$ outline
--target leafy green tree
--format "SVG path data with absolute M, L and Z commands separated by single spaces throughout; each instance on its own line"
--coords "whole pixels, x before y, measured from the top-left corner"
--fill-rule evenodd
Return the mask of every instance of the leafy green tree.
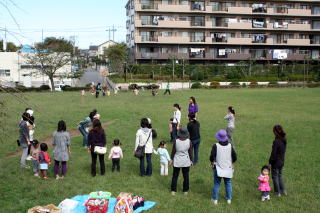
M 12 42 L 7 42 L 7 46 L 6 51 L 9 52 L 15 52 L 21 48 L 21 46 L 17 46 Z M 3 46 L 3 40 L 0 40 L 0 51 L 4 51 Z
M 123 71 L 124 63 L 128 61 L 128 49 L 126 44 L 124 43 L 118 43 L 120 44 L 115 44 L 109 47 L 105 52 L 105 57 L 107 58 L 107 62 L 110 72 L 115 72 L 121 74 Z

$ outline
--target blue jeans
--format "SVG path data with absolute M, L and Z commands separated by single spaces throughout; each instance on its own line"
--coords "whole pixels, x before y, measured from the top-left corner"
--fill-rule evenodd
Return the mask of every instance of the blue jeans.
M 84 127 L 83 126 L 79 126 L 78 128 L 80 132 L 83 136 L 83 146 L 88 146 L 88 133 Z
M 39 165 L 38 160 L 32 160 L 33 162 L 33 171 L 34 173 L 38 173 L 39 171 Z
M 198 158 L 199 154 L 198 156 L 199 151 L 199 147 L 201 139 L 199 138 L 197 139 L 195 139 L 191 140 L 193 147 L 193 154 L 194 152 L 193 159 L 193 164 L 197 164 L 198 162 Z
M 213 195 L 213 200 L 218 200 L 220 187 L 222 177 L 218 177 L 217 172 L 218 171 L 214 168 L 213 170 L 214 174 L 214 178 Z M 231 200 L 232 196 L 232 186 L 231 179 L 229 178 L 223 178 L 224 180 L 226 192 L 226 200 Z
M 144 154 L 146 155 L 140 158 L 140 176 L 151 176 L 152 174 L 152 155 L 151 153 L 149 154 Z M 145 169 L 144 160 L 146 156 L 147 163 L 147 167 L 145 171 Z

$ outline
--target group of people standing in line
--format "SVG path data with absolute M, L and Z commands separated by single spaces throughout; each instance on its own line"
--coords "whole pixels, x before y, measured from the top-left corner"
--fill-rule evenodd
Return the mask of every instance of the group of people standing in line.
M 139 158 L 140 166 L 140 176 L 152 176 L 152 154 L 156 154 L 160 155 L 160 175 L 164 176 L 168 175 L 168 165 L 173 164 L 173 171 L 171 185 L 171 194 L 175 195 L 177 191 L 177 183 L 180 171 L 181 169 L 183 176 L 183 192 L 186 196 L 189 191 L 189 177 L 190 167 L 197 166 L 199 159 L 199 148 L 201 140 L 200 131 L 200 123 L 197 117 L 199 106 L 194 97 L 189 97 L 188 117 L 189 121 L 186 127 L 181 125 L 181 108 L 179 104 L 173 104 L 173 116 L 170 120 L 169 127 L 171 144 L 173 143 L 171 155 L 169 155 L 165 141 L 161 141 L 157 149 L 154 148 L 153 141 L 157 136 L 156 130 L 153 129 L 151 119 L 147 118 L 142 118 L 140 122 L 140 128 L 136 131 L 135 152 L 139 146 L 144 146 L 144 154 Z M 222 179 L 224 180 L 226 192 L 226 199 L 228 204 L 231 204 L 232 194 L 232 180 L 234 169 L 234 164 L 237 160 L 237 155 L 233 146 L 234 142 L 232 135 L 235 128 L 235 109 L 229 105 L 227 110 L 227 114 L 224 118 L 228 123 L 226 129 L 222 129 L 216 132 L 215 136 L 217 143 L 213 145 L 209 159 L 212 165 L 214 181 L 212 201 L 214 204 L 218 204 L 219 191 Z M 286 134 L 280 125 L 277 125 L 272 129 L 275 136 L 269 161 L 269 165 L 263 166 L 259 177 L 261 196 L 261 201 L 270 200 L 269 172 L 271 168 L 274 190 L 276 196 L 286 195 L 287 194 L 282 177 L 282 170 L 284 166 L 284 158 L 286 150 Z M 51 162 L 47 153 L 48 147 L 46 143 L 40 143 L 36 140 L 31 139 L 35 128 L 29 128 L 32 122 L 33 127 L 35 126 L 34 122 L 33 111 L 26 109 L 19 124 L 20 130 L 20 134 L 19 143 L 23 150 L 21 158 L 21 167 L 25 168 L 29 168 L 25 161 L 28 154 L 28 146 L 32 145 L 31 154 L 34 165 L 33 170 L 36 176 L 41 176 L 47 180 L 47 175 L 48 166 Z M 100 116 L 97 112 L 97 110 L 93 110 L 88 117 L 78 123 L 78 128 L 83 136 L 83 145 L 91 154 L 92 161 L 91 166 L 91 175 L 96 177 L 96 166 L 97 158 L 99 158 L 101 175 L 105 175 L 105 165 L 104 154 L 96 153 L 95 146 L 106 147 L 106 134 L 100 121 Z M 53 153 L 54 157 L 54 171 L 57 180 L 65 177 L 67 170 L 67 162 L 71 153 L 70 149 L 71 143 L 70 136 L 67 130 L 65 121 L 59 121 L 57 131 L 54 132 L 52 143 L 54 149 Z M 112 148 L 109 154 L 109 159 L 112 159 L 112 171 L 120 171 L 120 160 L 123 156 L 120 139 L 114 139 Z M 59 176 L 59 169 L 60 163 L 62 168 L 61 176 Z

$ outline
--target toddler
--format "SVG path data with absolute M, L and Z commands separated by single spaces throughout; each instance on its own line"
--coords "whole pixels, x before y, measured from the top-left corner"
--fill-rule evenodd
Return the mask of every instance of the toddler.
M 40 145 L 38 141 L 39 140 L 33 140 L 31 148 L 31 153 L 33 164 L 33 170 L 34 176 L 39 177 L 39 164 L 38 160 L 40 151 Z
M 270 186 L 269 185 L 269 167 L 265 165 L 265 166 L 262 167 L 260 176 L 258 178 L 260 185 L 258 189 L 262 192 L 261 196 L 261 200 L 262 202 L 266 200 L 270 200 L 270 196 L 269 193 L 271 190 Z
M 116 168 L 119 173 L 120 171 L 120 158 L 123 158 L 123 154 L 122 150 L 120 146 L 120 142 L 119 139 L 115 139 L 113 143 L 113 146 L 111 150 L 110 149 L 109 159 L 112 159 L 112 171 L 113 173 Z
M 235 128 L 235 111 L 233 107 L 231 106 L 229 106 L 227 111 L 227 115 L 223 118 L 228 121 L 226 132 L 227 130 L 228 142 L 232 144 L 233 144 L 233 141 L 232 134 Z
M 173 131 L 173 118 L 170 118 L 169 122 L 169 126 L 170 138 L 170 142 L 174 142 Z
M 154 149 L 154 153 L 160 155 L 160 175 L 163 176 L 167 176 L 168 174 L 168 166 L 169 162 L 171 164 L 172 162 L 169 154 L 166 148 L 166 144 L 165 141 L 161 141 L 157 150 L 156 152 Z
M 41 143 L 40 146 L 40 150 L 41 150 L 39 154 L 39 167 L 40 171 L 39 173 L 41 177 L 45 180 L 49 179 L 48 178 L 47 173 L 49 165 L 50 163 L 51 165 L 50 157 L 47 152 L 48 148 L 47 144 L 45 143 Z
M 104 97 L 106 96 L 106 92 L 104 88 L 102 91 L 103 98 Z

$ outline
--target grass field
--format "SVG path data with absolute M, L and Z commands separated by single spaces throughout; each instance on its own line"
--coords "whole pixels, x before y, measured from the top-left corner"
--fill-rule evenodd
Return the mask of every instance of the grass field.
M 90 174 L 91 157 L 82 146 L 82 137 L 72 138 L 72 155 L 68 165 L 68 173 L 66 179 L 57 181 L 53 177 L 53 170 L 49 170 L 50 178 L 47 182 L 32 176 L 32 171 L 19 168 L 20 155 L 12 158 L 6 158 L 8 154 L 15 152 L 20 149 L 16 146 L 18 119 L 27 104 L 19 102 L 8 94 L 0 94 L 0 99 L 5 99 L 8 107 L 8 116 L 6 120 L 6 136 L 1 134 L 0 173 L 0 213 L 21 213 L 36 205 L 57 204 L 64 199 L 98 190 L 108 190 L 116 197 L 120 191 L 136 193 L 158 203 L 149 213 L 186 212 L 204 213 L 211 212 L 236 212 L 241 213 L 262 212 L 266 213 L 277 212 L 291 213 L 300 212 L 320 212 L 320 165 L 320 130 L 320 89 L 307 89 L 295 88 L 291 89 L 242 89 L 173 91 L 173 95 L 152 97 L 148 91 L 136 97 L 131 93 L 121 93 L 117 96 L 97 99 L 91 96 L 81 97 L 78 92 L 48 93 L 27 93 L 19 95 L 34 108 L 37 126 L 35 138 L 43 140 L 52 134 L 59 119 L 66 120 L 68 130 L 76 129 L 76 123 L 87 116 L 88 112 L 94 108 L 98 109 L 103 122 L 115 120 L 113 124 L 105 127 L 107 134 L 107 143 L 110 149 L 112 139 L 120 138 L 124 152 L 124 158 L 121 163 L 121 173 L 111 173 L 111 161 L 106 162 L 107 174 L 103 177 L 98 174 L 94 179 Z M 139 126 L 140 117 L 150 117 L 159 136 L 154 143 L 156 147 L 160 140 L 168 140 L 168 122 L 172 114 L 172 104 L 179 103 L 182 107 L 182 124 L 187 124 L 187 108 L 189 96 L 195 96 L 200 106 L 199 120 L 201 124 L 200 164 L 190 170 L 190 193 L 186 197 L 182 193 L 182 177 L 179 178 L 178 194 L 174 197 L 170 194 L 172 168 L 170 168 L 168 177 L 160 177 L 159 172 L 159 156 L 153 156 L 154 175 L 149 178 L 139 178 L 138 161 L 133 156 L 135 133 Z M 217 130 L 227 127 L 223 119 L 228 105 L 233 105 L 237 113 L 234 138 L 238 155 L 233 182 L 233 201 L 231 206 L 227 205 L 223 198 L 225 194 L 222 186 L 219 205 L 215 206 L 210 202 L 213 177 L 208 160 L 212 146 L 215 142 L 214 135 Z M 270 203 L 260 203 L 257 179 L 261 166 L 267 163 L 271 149 L 273 138 L 272 127 L 276 124 L 283 125 L 288 134 L 288 142 L 284 175 L 289 196 L 278 198 L 272 197 Z M 167 150 L 171 151 L 170 143 Z

